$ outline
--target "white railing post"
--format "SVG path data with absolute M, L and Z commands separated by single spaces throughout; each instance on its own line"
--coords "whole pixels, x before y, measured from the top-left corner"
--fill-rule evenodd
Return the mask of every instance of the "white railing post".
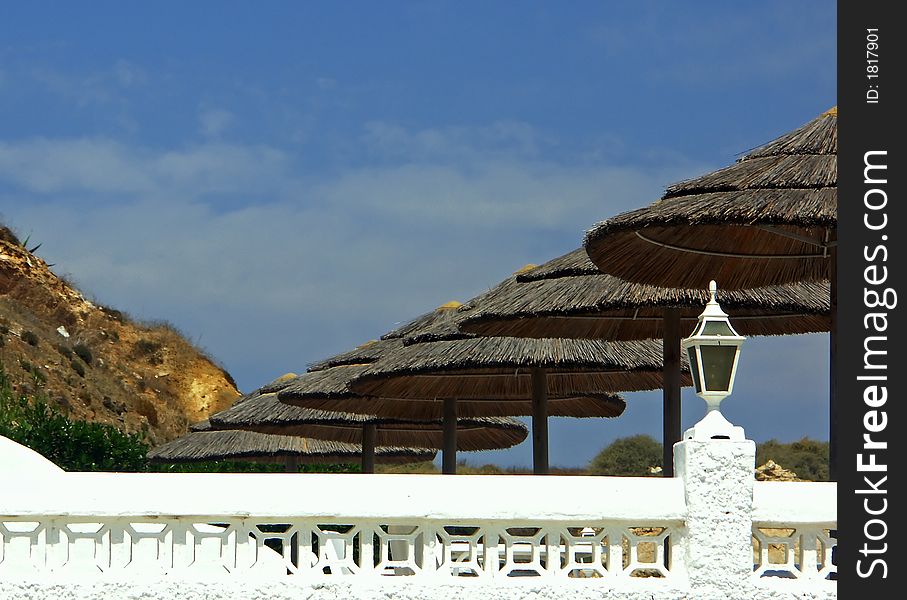
M 437 536 L 433 524 L 425 522 L 422 526 L 422 534 L 416 538 L 416 543 L 413 550 L 416 552 L 415 560 L 420 567 L 420 575 L 435 577 L 438 568 L 437 561 Z
M 687 439 L 674 445 L 675 473 L 683 480 L 687 510 L 685 533 L 682 537 L 680 550 L 692 595 L 697 598 L 752 598 L 751 583 L 753 569 L 752 522 L 755 455 L 755 443 L 749 440 L 735 441 L 724 439 L 700 440 Z

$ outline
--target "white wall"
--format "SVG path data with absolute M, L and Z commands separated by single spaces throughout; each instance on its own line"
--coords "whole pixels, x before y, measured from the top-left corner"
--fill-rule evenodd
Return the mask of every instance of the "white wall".
M 271 474 L 146 474 L 64 473 L 7 440 L 0 439 L 0 470 L 5 484 L 0 492 L 0 598 L 56 599 L 95 598 L 304 598 L 419 599 L 626 598 L 804 599 L 837 597 L 828 558 L 833 541 L 826 534 L 836 523 L 835 484 L 754 482 L 754 445 L 748 441 L 683 441 L 675 447 L 677 478 Z M 759 545 L 789 545 L 788 561 L 754 568 L 753 530 Z M 261 523 L 286 523 L 294 529 L 264 535 Z M 281 539 L 283 554 L 262 545 L 265 536 Z M 474 535 L 452 534 L 445 526 L 475 526 Z M 796 531 L 793 537 L 778 539 L 774 528 Z M 333 531 L 331 523 L 354 525 L 350 532 Z M 477 577 L 457 576 L 472 567 Z

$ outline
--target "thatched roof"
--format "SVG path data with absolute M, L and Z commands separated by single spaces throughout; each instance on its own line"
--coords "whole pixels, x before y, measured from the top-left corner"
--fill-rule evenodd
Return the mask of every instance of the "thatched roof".
M 297 394 L 292 388 L 277 393 L 281 403 L 317 409 L 341 410 L 350 413 L 360 413 L 364 412 L 422 420 L 426 419 L 435 420 L 442 419 L 442 402 L 427 402 L 423 399 L 392 398 L 363 396 L 353 400 L 325 400 Z M 565 397 L 548 397 L 548 416 L 582 418 L 610 418 L 620 416 L 626 408 L 626 402 L 622 396 L 611 393 L 589 393 L 585 394 L 570 394 Z M 527 416 L 532 414 L 532 404 L 528 394 L 525 398 L 497 399 L 460 397 L 457 402 L 458 414 L 463 418 L 471 418 L 505 416 Z
M 434 335 L 442 335 L 447 339 L 459 339 L 473 336 L 462 334 L 457 326 L 458 320 L 458 311 L 464 305 L 458 301 L 452 300 L 427 313 L 423 314 L 409 322 L 398 327 L 382 336 L 383 341 L 401 340 L 406 344 L 421 341 L 428 341 L 428 338 Z M 387 349 L 397 348 L 394 346 Z
M 463 317 L 461 312 L 466 305 L 458 303 L 456 308 L 443 310 L 437 309 L 428 314 L 432 317 L 427 319 L 425 314 L 419 317 L 410 324 L 396 330 L 400 337 L 403 346 L 407 346 L 426 342 L 464 340 L 479 337 L 474 334 L 462 331 L 459 325 Z M 391 352 L 387 352 L 384 356 L 394 355 L 400 349 L 398 348 Z M 421 326 L 414 326 L 415 323 L 421 323 Z M 451 306 L 451 302 L 444 306 Z
M 583 247 L 538 265 L 528 265 L 515 272 L 512 278 L 521 283 L 547 279 L 556 279 L 573 276 L 592 275 L 599 275 L 603 274 L 598 268 L 588 257 Z
M 363 364 L 374 362 L 382 353 L 399 344 L 399 341 L 371 340 L 360 345 L 353 349 L 313 363 L 308 366 L 308 371 L 317 371 L 337 366 Z
M 210 417 L 209 422 L 217 429 L 238 429 L 285 436 L 297 436 L 357 444 L 362 442 L 364 425 L 376 425 L 376 445 L 381 446 L 401 446 L 439 449 L 443 447 L 443 427 L 440 420 L 418 420 L 410 418 L 386 418 L 369 415 L 297 407 L 280 402 L 275 392 L 284 389 L 304 390 L 320 399 L 341 398 L 349 401 L 357 400 L 360 405 L 365 401 L 345 388 L 351 377 L 365 368 L 361 366 L 343 366 L 305 374 L 261 389 L 238 400 L 233 406 Z M 506 448 L 520 443 L 529 435 L 526 426 L 517 420 L 499 417 L 475 418 L 458 418 L 457 450 L 472 451 Z
M 683 332 L 691 331 L 709 296 L 706 289 L 663 288 L 628 282 L 600 272 L 589 258 L 584 249 L 580 248 L 537 267 L 512 276 L 488 292 L 462 306 L 457 312 L 456 325 L 465 332 L 495 336 L 587 338 L 613 340 L 662 338 L 664 308 L 679 308 L 681 315 Z M 829 287 L 827 282 L 806 282 L 794 284 L 742 290 L 719 290 L 718 299 L 739 333 L 746 336 L 821 332 L 829 330 Z
M 367 397 L 353 391 L 348 384 L 369 369 L 369 365 L 350 365 L 311 372 L 282 384 L 264 386 L 261 392 L 278 392 L 279 401 L 288 405 L 321 410 L 349 413 L 408 417 L 415 419 L 441 419 L 441 406 L 431 406 L 421 401 L 391 396 Z M 625 400 L 617 394 L 595 390 L 583 393 L 559 394 L 553 390 L 549 399 L 549 416 L 614 418 L 624 412 L 626 405 Z M 457 327 L 456 312 L 452 302 L 444 307 L 426 314 L 384 336 L 382 348 L 386 355 L 392 355 L 403 348 L 403 335 L 421 335 L 417 324 L 427 328 L 432 335 L 447 335 L 454 339 L 476 336 L 461 333 Z M 524 398 L 512 398 L 503 403 L 499 398 L 459 397 L 458 414 L 462 417 L 523 416 L 532 414 L 531 402 L 528 396 Z M 212 418 L 218 419 L 227 411 Z
M 675 287 L 704 288 L 712 278 L 724 289 L 764 286 L 804 280 L 823 280 L 829 278 L 829 250 L 836 242 L 837 204 L 837 108 L 746 155 L 732 166 L 669 187 L 662 199 L 647 207 L 622 214 L 597 224 L 586 235 L 584 246 L 593 262 L 606 272 L 636 282 Z
M 501 403 L 512 401 L 526 402 L 531 396 L 531 372 L 533 368 L 546 369 L 549 396 L 555 398 L 612 392 L 658 389 L 662 384 L 662 366 L 661 343 L 653 341 L 639 341 L 611 343 L 597 340 L 555 339 L 530 339 L 499 337 L 480 337 L 411 344 L 376 361 L 350 384 L 351 389 L 364 395 L 410 399 L 435 400 L 446 398 L 472 398 Z M 691 383 L 686 375 L 686 386 Z
M 207 420 L 192 427 L 190 433 L 154 448 L 147 455 L 152 462 L 198 462 L 222 460 L 274 463 L 284 463 L 289 457 L 306 464 L 345 463 L 358 463 L 361 459 L 361 445 L 279 435 L 272 435 L 236 430 L 212 430 Z M 375 460 L 379 463 L 403 463 L 429 461 L 434 459 L 436 453 L 432 450 L 394 447 L 378 447 L 375 451 Z

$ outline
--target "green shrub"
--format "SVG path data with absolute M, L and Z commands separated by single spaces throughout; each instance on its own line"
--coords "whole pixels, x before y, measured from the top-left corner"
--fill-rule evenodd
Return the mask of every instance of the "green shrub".
M 82 343 L 77 343 L 73 348 L 73 352 L 87 365 L 91 365 L 93 358 L 92 352 L 86 345 Z
M 161 343 L 146 339 L 145 337 L 137 341 L 135 345 L 135 350 L 138 355 L 149 355 L 155 353 L 162 347 Z
M 828 455 L 829 451 L 829 443 L 804 437 L 797 442 L 783 443 L 773 439 L 756 445 L 756 466 L 765 464 L 768 460 L 772 460 L 786 469 L 793 471 L 802 479 L 813 481 L 827 481 L 829 477 Z
M 0 434 L 41 454 L 65 470 L 74 471 L 143 471 L 166 472 L 284 472 L 285 466 L 278 464 L 220 461 L 200 463 L 162 464 L 149 465 L 146 457 L 148 446 L 144 433 L 125 433 L 113 426 L 69 418 L 42 396 L 30 397 L 15 394 L 3 366 L 0 362 Z M 299 472 L 359 473 L 359 465 L 340 464 L 336 465 L 300 465 Z
M 22 333 L 21 339 L 30 345 L 34 347 L 38 346 L 39 340 L 37 336 L 34 332 L 30 331 L 26 331 Z
M 76 372 L 79 376 L 84 378 L 85 374 L 85 369 L 81 362 L 77 359 L 73 358 L 70 363 L 71 368 Z
M 98 305 L 102 312 L 103 312 L 112 319 L 118 322 L 122 323 L 126 323 L 131 321 L 128 315 L 122 311 L 113 308 L 102 304 Z
M 124 433 L 110 425 L 71 419 L 40 397 L 17 396 L 12 390 L 8 377 L 0 364 L 0 434 L 36 451 L 66 470 L 79 471 L 145 471 L 147 446 L 141 435 Z
M 33 382 L 36 386 L 46 384 L 47 380 L 47 376 L 40 370 L 34 367 L 30 372 Z
M 73 354 L 72 350 L 68 347 L 62 344 L 58 344 L 56 347 L 58 351 L 63 357 L 67 359 L 71 359 Z
M 663 455 L 662 444 L 650 436 L 641 434 L 617 439 L 604 449 L 590 461 L 588 469 L 590 474 L 597 475 L 620 476 L 651 476 L 650 467 L 661 467 L 663 462 Z

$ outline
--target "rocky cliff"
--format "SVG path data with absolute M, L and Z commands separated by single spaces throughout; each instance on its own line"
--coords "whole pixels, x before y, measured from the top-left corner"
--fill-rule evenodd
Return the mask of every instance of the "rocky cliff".
M 73 417 L 114 424 L 126 431 L 146 430 L 150 443 L 160 443 L 185 433 L 188 425 L 230 405 L 240 395 L 232 377 L 168 324 L 137 323 L 122 312 L 87 300 L 78 289 L 54 273 L 42 259 L 35 255 L 7 228 L 0 226 L 0 361 L 16 387 L 24 392 L 39 392 Z

